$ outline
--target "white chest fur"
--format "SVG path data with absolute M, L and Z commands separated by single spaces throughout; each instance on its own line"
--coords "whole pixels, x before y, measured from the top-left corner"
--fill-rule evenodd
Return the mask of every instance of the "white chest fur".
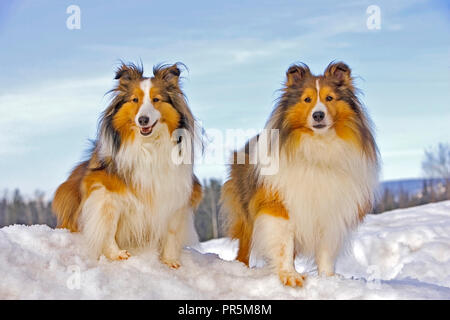
M 263 182 L 278 191 L 289 213 L 289 220 L 294 226 L 296 240 L 304 254 L 312 254 L 317 250 L 317 246 L 325 241 L 332 246 L 340 246 L 351 228 L 358 224 L 358 208 L 363 207 L 368 201 L 372 201 L 377 183 L 378 175 L 376 166 L 368 160 L 358 148 L 337 137 L 333 131 L 323 135 L 304 136 L 296 153 L 289 157 L 283 149 L 280 154 L 279 170 L 275 175 L 262 176 Z
M 177 164 L 172 159 L 172 154 L 176 147 L 174 142 L 171 138 L 165 124 L 158 124 L 155 128 L 151 138 L 144 140 L 140 136 L 131 144 L 124 145 L 117 155 L 116 159 L 119 170 L 130 172 L 131 179 L 128 183 L 132 184 L 136 191 L 121 197 L 122 208 L 121 217 L 119 221 L 116 239 L 120 246 L 128 247 L 141 246 L 148 243 L 157 243 L 167 232 L 167 227 L 170 220 L 178 211 L 184 209 L 189 201 L 192 189 L 192 164 Z

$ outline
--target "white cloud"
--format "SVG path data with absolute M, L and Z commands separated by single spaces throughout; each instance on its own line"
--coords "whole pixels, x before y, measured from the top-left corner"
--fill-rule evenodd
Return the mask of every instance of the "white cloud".
M 31 85 L 17 89 L 13 92 L 0 95 L 0 154 L 15 154 L 29 151 L 36 146 L 26 142 L 39 136 L 53 132 L 60 132 L 67 128 L 71 128 L 88 123 L 93 123 L 105 106 L 108 98 L 103 98 L 104 93 L 109 90 L 108 85 L 112 80 L 103 78 L 93 78 L 89 79 L 67 79 L 51 83 Z

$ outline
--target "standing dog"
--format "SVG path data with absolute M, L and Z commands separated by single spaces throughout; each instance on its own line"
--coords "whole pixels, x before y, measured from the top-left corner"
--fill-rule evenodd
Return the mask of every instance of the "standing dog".
M 267 130 L 277 129 L 279 134 L 278 154 L 279 158 L 279 169 L 275 174 L 263 175 L 260 163 L 252 164 L 247 161 L 254 156 L 250 147 L 252 140 L 239 152 L 245 154 L 246 163 L 231 165 L 230 178 L 222 188 L 222 204 L 228 215 L 230 238 L 239 239 L 238 260 L 248 264 L 251 250 L 265 256 L 285 285 L 299 286 L 303 284 L 304 277 L 295 271 L 294 263 L 295 255 L 299 253 L 315 257 L 318 273 L 330 276 L 334 274 L 335 260 L 349 232 L 359 224 L 365 215 L 372 207 L 378 182 L 378 152 L 367 114 L 357 96 L 357 90 L 354 86 L 350 68 L 345 63 L 330 63 L 323 75 L 314 76 L 305 64 L 291 66 L 286 73 L 287 78 L 280 98 L 266 125 Z M 260 143 L 260 136 L 253 139 Z M 234 152 L 235 159 L 240 153 Z
M 184 140 L 192 141 L 195 129 L 194 119 L 179 85 L 180 65 L 160 65 L 153 68 L 153 78 L 143 77 L 143 68 L 130 64 L 122 64 L 116 74 L 117 86 L 111 90 L 114 99 L 101 116 L 98 135 L 89 159 L 76 166 L 67 180 L 57 189 L 53 203 L 53 210 L 57 217 L 59 227 L 81 232 L 96 255 L 104 254 L 108 258 L 114 260 L 127 259 L 130 255 L 126 249 L 140 247 L 151 244 L 156 245 L 160 250 L 161 261 L 173 268 L 179 268 L 179 257 L 181 250 L 193 228 L 192 221 L 193 210 L 198 204 L 202 195 L 201 186 L 193 173 L 192 156 L 187 161 L 180 163 L 175 159 L 181 153 L 190 151 L 191 145 L 184 149 L 180 147 Z

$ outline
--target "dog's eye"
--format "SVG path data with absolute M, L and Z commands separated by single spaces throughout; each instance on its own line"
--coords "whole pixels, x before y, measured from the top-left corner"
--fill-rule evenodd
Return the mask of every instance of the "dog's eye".
M 158 98 L 153 98 L 153 102 L 155 102 L 155 103 L 161 100 Z
M 311 102 L 311 98 L 309 97 L 308 97 L 303 100 L 307 103 L 310 103 Z
M 327 96 L 326 99 L 326 101 L 332 101 L 333 99 L 333 97 L 331 96 Z
M 133 98 L 132 102 L 133 101 L 135 103 L 136 103 L 140 100 L 137 98 Z

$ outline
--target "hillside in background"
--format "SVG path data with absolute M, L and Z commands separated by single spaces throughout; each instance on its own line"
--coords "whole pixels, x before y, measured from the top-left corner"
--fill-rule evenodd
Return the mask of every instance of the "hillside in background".
M 385 190 L 389 190 L 395 194 L 399 194 L 400 192 L 405 191 L 412 195 L 416 195 L 420 193 L 423 189 L 424 181 L 430 182 L 434 185 L 438 185 L 438 184 L 443 182 L 442 179 L 429 179 L 425 180 L 422 178 L 413 178 L 409 179 L 405 179 L 393 180 L 383 181 L 380 186 L 381 192 Z

